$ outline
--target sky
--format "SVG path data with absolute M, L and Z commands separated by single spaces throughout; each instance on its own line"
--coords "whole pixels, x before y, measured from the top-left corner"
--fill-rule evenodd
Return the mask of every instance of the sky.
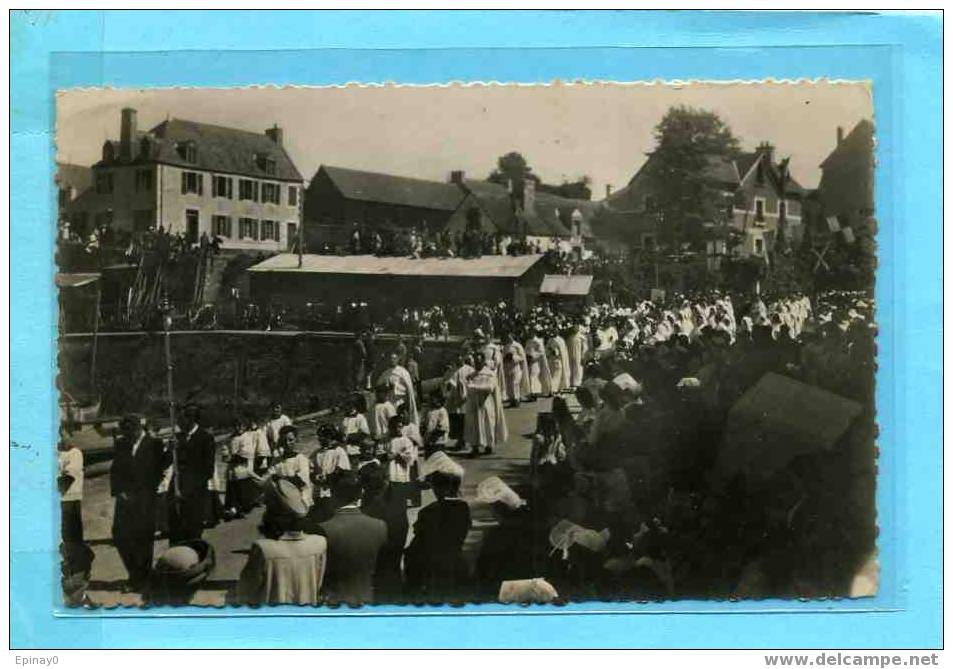
M 838 125 L 848 132 L 863 118 L 873 119 L 872 89 L 865 82 L 819 82 L 807 83 L 691 83 L 500 85 L 290 87 L 143 89 L 77 89 L 57 93 L 57 161 L 86 165 L 98 161 L 105 139 L 118 139 L 121 108 L 137 108 L 139 130 L 146 130 L 171 117 L 262 132 L 276 123 L 283 128 L 285 148 L 307 181 L 324 164 L 444 181 L 452 170 L 463 170 L 468 178 L 484 179 L 492 171 L 499 156 L 513 150 L 521 152 L 542 181 L 555 184 L 584 175 L 591 177 L 594 200 L 604 196 L 607 184 L 615 189 L 625 186 L 654 145 L 653 129 L 671 105 L 686 105 L 715 111 L 730 127 L 744 150 L 752 150 L 764 139 L 775 145 L 777 159 L 790 156 L 791 175 L 807 188 L 816 187 L 820 177 L 819 165 L 835 145 Z

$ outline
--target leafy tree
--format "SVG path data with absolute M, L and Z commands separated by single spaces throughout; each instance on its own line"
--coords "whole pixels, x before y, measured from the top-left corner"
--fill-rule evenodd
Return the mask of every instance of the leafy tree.
M 683 106 L 675 106 L 670 108 L 655 129 L 656 146 L 647 164 L 645 173 L 653 194 L 652 205 L 661 222 L 662 242 L 679 249 L 685 242 L 698 249 L 703 243 L 702 224 L 707 221 L 721 221 L 726 215 L 728 203 L 723 194 L 727 186 L 719 183 L 709 169 L 723 161 L 730 161 L 737 157 L 739 145 L 731 130 L 714 112 Z
M 540 183 L 536 186 L 538 191 L 550 193 L 564 198 L 586 200 L 591 200 L 592 196 L 591 185 L 591 177 L 584 175 L 578 178 L 574 181 L 568 181 L 564 180 L 560 185 L 555 185 Z
M 535 175 L 523 155 L 515 150 L 497 158 L 497 168 L 488 176 L 487 181 L 506 186 L 511 182 L 515 190 L 521 191 L 524 181 L 529 179 L 537 183 L 541 180 Z

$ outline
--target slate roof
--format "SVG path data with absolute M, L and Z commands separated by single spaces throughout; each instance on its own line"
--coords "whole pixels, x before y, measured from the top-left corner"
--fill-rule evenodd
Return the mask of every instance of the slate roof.
M 507 187 L 491 182 L 476 180 L 464 180 L 463 185 L 465 191 L 472 193 L 485 215 L 490 218 L 496 228 L 505 234 L 515 235 L 521 233 L 525 226 L 526 233 L 531 236 L 568 238 L 571 231 L 562 223 L 556 200 L 567 200 L 545 193 L 535 192 L 535 207 L 524 211 L 520 219 L 514 211 Z
M 285 150 L 262 132 L 258 133 L 233 128 L 177 119 L 170 119 L 160 123 L 146 133 L 137 133 L 136 144 L 133 148 L 134 162 L 157 162 L 187 168 L 283 181 L 304 181 L 301 175 Z M 194 142 L 196 149 L 196 163 L 189 163 L 180 153 L 178 147 L 188 142 Z M 268 174 L 259 159 L 262 155 L 275 160 L 275 174 Z M 119 156 L 119 141 L 112 139 L 115 155 Z M 142 152 L 142 143 L 145 138 L 149 142 L 147 154 Z M 97 165 L 107 164 L 101 161 Z
M 451 212 L 456 210 L 466 195 L 454 184 L 332 166 L 322 165 L 319 169 L 319 174 L 323 171 L 346 198 L 361 201 L 367 201 Z
M 828 167 L 846 155 L 856 153 L 872 153 L 874 146 L 874 125 L 869 119 L 861 119 L 854 127 L 824 160 L 820 165 L 822 169 Z
M 358 255 L 344 256 L 305 254 L 302 258 L 302 267 L 298 268 L 298 255 L 289 253 L 283 253 L 271 257 L 249 268 L 249 272 L 262 273 L 269 272 L 380 275 L 400 276 L 471 277 L 517 278 L 521 276 L 543 258 L 542 254 L 531 254 L 519 256 L 487 255 L 476 258 L 437 258 L 379 257 L 371 255 Z

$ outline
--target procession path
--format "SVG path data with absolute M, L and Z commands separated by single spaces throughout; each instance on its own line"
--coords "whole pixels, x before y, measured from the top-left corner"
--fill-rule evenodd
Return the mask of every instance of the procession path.
M 530 436 L 535 429 L 537 412 L 550 410 L 551 400 L 543 399 L 506 410 L 509 439 L 493 454 L 471 459 L 462 454 L 450 453 L 451 457 L 464 467 L 465 473 L 461 494 L 470 505 L 474 525 L 465 542 L 464 554 L 472 566 L 481 545 L 483 533 L 494 524 L 489 505 L 476 501 L 476 486 L 483 479 L 495 475 L 512 484 L 524 484 L 528 479 L 531 444 Z M 88 595 L 93 603 L 105 606 L 142 606 L 141 596 L 135 593 L 121 593 L 127 574 L 111 541 L 113 501 L 110 495 L 108 474 L 85 478 L 83 514 L 86 541 L 95 553 Z M 193 600 L 193 604 L 205 606 L 224 606 L 229 591 L 235 584 L 246 561 L 250 545 L 259 535 L 257 530 L 263 511 L 259 508 L 244 518 L 227 522 L 205 531 L 203 537 L 213 545 L 216 553 L 216 565 L 208 580 Z M 303 441 L 308 454 L 317 446 L 315 438 L 306 436 Z M 165 539 L 155 542 L 155 556 L 159 555 L 168 545 Z M 431 491 L 424 491 L 423 502 L 424 506 L 434 500 Z M 415 520 L 418 510 L 410 510 L 411 526 Z

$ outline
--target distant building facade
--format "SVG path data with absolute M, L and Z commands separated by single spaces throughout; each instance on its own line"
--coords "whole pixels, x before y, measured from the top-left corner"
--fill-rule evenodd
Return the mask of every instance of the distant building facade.
M 842 128 L 837 128 L 836 146 L 820 165 L 822 173 L 818 188 L 818 196 L 823 217 L 836 216 L 840 225 L 858 229 L 866 227 L 874 212 L 874 127 L 871 121 L 863 119 L 845 136 Z
M 740 234 L 740 244 L 734 249 L 728 249 L 726 240 L 713 234 L 707 243 L 709 255 L 716 256 L 731 252 L 743 256 L 764 256 L 772 247 L 779 235 L 784 235 L 785 240 L 796 243 L 803 236 L 802 201 L 805 191 L 789 172 L 787 160 L 774 161 L 774 147 L 763 142 L 754 152 L 744 153 L 732 161 L 716 155 L 709 157 L 701 175 L 705 183 L 724 197 L 728 225 Z M 653 159 L 651 155 L 625 187 L 608 196 L 598 216 L 597 227 L 623 232 L 635 247 L 650 248 L 658 245 L 665 221 L 660 219 L 653 204 L 657 197 L 647 169 Z M 704 222 L 705 228 L 716 228 L 716 221 Z
M 284 148 L 282 130 L 276 126 L 259 133 L 177 119 L 166 120 L 146 132 L 138 131 L 136 110 L 127 108 L 121 112 L 120 139 L 105 141 L 101 160 L 92 166 L 92 186 L 68 206 L 70 224 L 77 229 L 107 228 L 136 234 L 161 227 L 196 242 L 201 236 L 218 237 L 224 249 L 275 251 L 291 248 L 297 240 L 304 181 Z
M 322 165 L 311 180 L 306 194 L 304 208 L 306 248 L 312 252 L 325 244 L 342 245 L 355 225 L 363 229 L 415 229 L 433 233 L 446 230 L 454 234 L 461 233 L 473 222 L 472 210 L 478 211 L 480 228 L 485 232 L 501 235 L 504 239 L 515 240 L 525 238 L 529 244 L 542 250 L 582 248 L 592 237 L 591 221 L 598 207 L 597 203 L 567 198 L 536 191 L 534 182 L 528 181 L 520 194 L 496 183 L 467 179 L 462 171 L 453 171 L 448 182 L 426 180 L 326 165 Z

